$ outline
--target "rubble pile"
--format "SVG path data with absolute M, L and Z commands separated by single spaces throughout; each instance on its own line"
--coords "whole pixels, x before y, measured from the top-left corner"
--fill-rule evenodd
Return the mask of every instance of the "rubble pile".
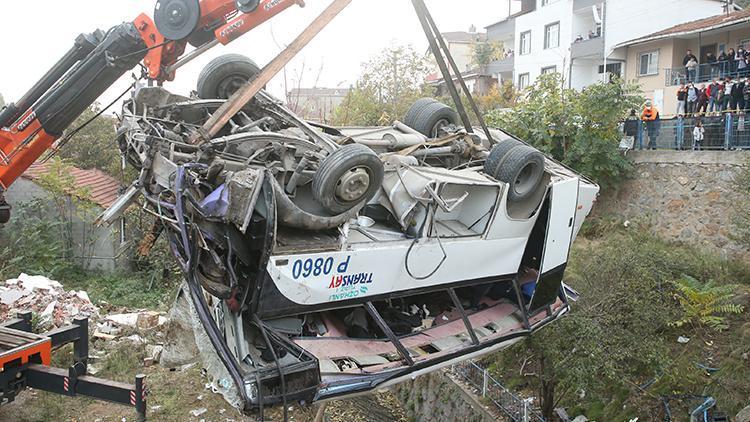
M 40 318 L 39 323 L 43 326 L 51 326 L 58 327 L 68 324 L 77 316 L 84 316 L 94 320 L 99 320 L 99 310 L 91 301 L 86 291 L 66 291 L 61 283 L 43 276 L 32 276 L 22 273 L 18 278 L 7 280 L 0 287 L 0 321 L 15 317 L 18 312 L 31 311 Z

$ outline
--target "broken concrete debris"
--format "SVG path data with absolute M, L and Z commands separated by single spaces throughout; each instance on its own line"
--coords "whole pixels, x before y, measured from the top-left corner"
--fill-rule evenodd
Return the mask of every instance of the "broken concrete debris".
M 107 315 L 105 318 L 106 321 L 111 322 L 122 327 L 131 327 L 143 330 L 153 329 L 166 323 L 168 319 L 160 314 L 161 313 L 150 311 L 143 311 L 141 312 L 137 312 L 122 314 L 117 314 Z
M 42 326 L 53 327 L 58 327 L 68 324 L 77 316 L 84 316 L 96 321 L 99 316 L 99 310 L 91 301 L 87 293 L 83 291 L 65 291 L 61 283 L 43 276 L 31 276 L 27 274 L 21 274 L 18 278 L 6 280 L 0 288 L 0 319 L 13 318 L 18 312 L 31 311 L 39 315 Z

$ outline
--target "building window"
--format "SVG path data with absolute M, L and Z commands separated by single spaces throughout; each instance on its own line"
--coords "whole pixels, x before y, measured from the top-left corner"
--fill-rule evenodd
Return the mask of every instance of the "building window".
M 544 49 L 556 48 L 560 46 L 559 39 L 560 26 L 559 22 L 558 22 L 544 26 L 545 28 Z
M 519 74 L 518 85 L 518 90 L 522 90 L 528 87 L 530 81 L 530 77 L 529 73 L 525 73 L 520 75 Z
M 645 52 L 640 54 L 639 59 L 639 76 L 658 75 L 658 69 L 659 51 L 651 51 L 649 52 Z
M 520 34 L 520 39 L 519 54 L 526 55 L 531 53 L 531 31 L 527 31 Z
M 618 63 L 608 63 L 607 66 L 607 73 L 611 75 L 614 75 L 618 77 L 622 77 L 622 63 L 616 62 Z M 600 74 L 604 73 L 604 65 L 599 65 L 598 69 L 598 73 Z
M 541 69 L 541 73 L 542 75 L 549 74 L 557 73 L 557 66 L 548 66 L 550 67 L 545 67 Z

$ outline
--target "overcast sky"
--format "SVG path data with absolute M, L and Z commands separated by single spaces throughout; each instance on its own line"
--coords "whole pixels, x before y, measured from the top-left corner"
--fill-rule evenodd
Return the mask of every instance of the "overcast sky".
M 155 0 L 55 0 L 7 1 L 1 3 L 0 34 L 2 41 L 2 65 L 0 69 L 0 92 L 8 102 L 19 98 L 69 49 L 78 34 L 99 28 L 105 30 L 123 21 L 132 21 L 141 11 L 152 15 Z M 421 51 L 426 51 L 427 43 L 409 0 L 353 0 L 352 4 L 329 25 L 286 69 L 286 86 L 291 89 L 301 81 L 301 87 L 349 87 L 359 76 L 361 64 L 387 46 L 394 44 L 410 44 Z M 198 73 L 207 62 L 221 54 L 236 53 L 247 55 L 262 66 L 268 62 L 329 4 L 331 0 L 308 0 L 305 8 L 293 7 L 281 15 L 227 46 L 218 46 L 178 71 L 176 81 L 165 86 L 176 93 L 186 94 L 195 87 Z M 481 29 L 508 15 L 508 0 L 425 0 L 442 32 L 468 30 L 472 24 Z M 124 78 L 99 99 L 102 104 L 108 103 L 128 86 Z M 271 93 L 283 98 L 285 90 L 284 77 L 281 73 L 269 86 Z

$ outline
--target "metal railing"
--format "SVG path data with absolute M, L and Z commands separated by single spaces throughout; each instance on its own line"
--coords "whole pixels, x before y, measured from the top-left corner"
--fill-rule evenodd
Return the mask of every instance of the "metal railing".
M 514 422 L 546 422 L 541 414 L 533 405 L 530 400 L 521 399 L 506 388 L 499 382 L 490 375 L 487 369 L 479 367 L 473 360 L 452 366 L 452 372 L 457 375 L 480 393 L 482 397 L 490 401 L 501 412 Z
M 733 61 L 725 61 L 721 62 L 707 63 L 699 65 L 699 66 L 691 71 L 684 67 L 666 69 L 666 86 L 675 86 L 692 82 L 697 83 L 705 83 L 717 79 L 721 79 L 730 76 L 734 78 L 750 76 L 750 68 L 739 69 L 737 63 Z
M 633 149 L 640 150 L 648 149 L 663 150 L 741 150 L 750 149 L 750 114 L 738 113 L 724 113 L 714 115 L 687 117 L 679 117 L 651 122 L 638 121 L 638 130 L 634 143 Z M 693 136 L 695 125 L 699 119 L 704 127 L 704 138 L 701 143 L 696 143 Z

